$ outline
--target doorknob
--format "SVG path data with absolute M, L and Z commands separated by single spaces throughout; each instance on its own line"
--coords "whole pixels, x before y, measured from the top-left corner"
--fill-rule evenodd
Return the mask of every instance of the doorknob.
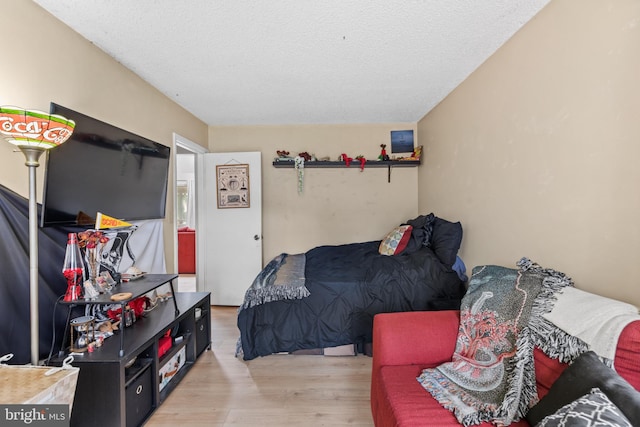
M 260 236 L 256 234 L 255 236 L 254 234 L 254 240 L 260 240 Z

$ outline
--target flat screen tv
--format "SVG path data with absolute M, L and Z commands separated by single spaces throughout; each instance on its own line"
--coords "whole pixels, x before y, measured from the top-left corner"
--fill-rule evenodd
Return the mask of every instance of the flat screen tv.
M 61 115 L 76 122 L 74 132 L 67 142 L 49 151 L 47 155 L 41 219 L 40 223 L 43 227 L 61 225 L 83 226 L 89 223 L 82 218 L 95 218 L 98 212 L 126 221 L 164 218 L 165 212 L 170 156 L 170 148 L 163 145 L 57 104 L 51 103 L 50 112 Z

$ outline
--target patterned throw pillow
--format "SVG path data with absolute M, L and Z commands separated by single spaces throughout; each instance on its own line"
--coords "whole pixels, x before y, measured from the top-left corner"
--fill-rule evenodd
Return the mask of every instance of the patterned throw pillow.
M 383 255 L 398 255 L 405 249 L 410 238 L 413 227 L 410 225 L 402 225 L 395 228 L 390 232 L 387 235 L 382 241 L 379 247 L 379 253 Z
M 619 408 L 614 405 L 605 394 L 601 392 L 599 388 L 593 388 L 590 393 L 564 406 L 554 413 L 544 418 L 536 427 L 608 427 L 633 427 L 629 421 L 622 413 Z
M 640 393 L 613 369 L 605 365 L 592 350 L 579 355 L 554 383 L 547 394 L 526 414 L 527 421 L 533 426 L 549 415 L 554 413 L 560 408 L 587 394 L 594 388 L 600 389 L 622 412 L 633 425 L 640 426 Z

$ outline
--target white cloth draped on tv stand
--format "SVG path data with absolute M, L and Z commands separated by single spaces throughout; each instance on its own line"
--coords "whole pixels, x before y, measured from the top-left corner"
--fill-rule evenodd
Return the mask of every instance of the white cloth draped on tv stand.
M 133 265 L 145 273 L 153 273 L 164 274 L 166 270 L 164 255 L 163 232 L 162 220 L 132 221 L 130 227 L 108 229 L 102 230 L 108 240 L 100 251 L 99 261 L 101 265 L 100 271 L 109 271 L 113 273 L 124 273 Z
M 164 252 L 163 219 L 157 219 L 155 220 L 131 221 L 129 222 L 138 228 L 132 234 L 129 240 L 129 246 L 135 258 L 135 265 L 138 268 L 143 272 L 155 274 L 166 274 L 166 265 Z M 134 260 L 130 256 L 128 252 L 124 250 L 119 270 L 120 272 L 124 272 L 134 264 Z

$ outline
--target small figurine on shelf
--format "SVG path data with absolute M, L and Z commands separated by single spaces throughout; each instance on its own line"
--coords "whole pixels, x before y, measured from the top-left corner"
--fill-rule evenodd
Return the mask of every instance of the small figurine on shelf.
M 278 156 L 275 160 L 276 161 L 289 161 L 293 160 L 293 158 L 289 156 L 290 152 L 285 150 L 277 150 L 276 152 Z
M 386 161 L 390 160 L 390 159 L 386 152 L 386 144 L 380 144 L 381 149 L 381 153 L 378 157 L 378 160 L 382 161 Z
M 303 158 L 305 162 L 311 161 L 312 157 L 311 156 L 308 152 L 302 152 L 298 154 L 298 156 Z
M 404 159 L 405 160 L 420 160 L 422 153 L 422 146 L 419 146 L 415 148 L 411 156 Z
M 362 172 L 364 169 L 366 162 L 366 158 L 362 155 L 357 155 L 355 159 L 359 161 L 360 165 L 360 171 Z
M 343 161 L 345 163 L 346 167 L 350 167 L 350 165 L 353 160 L 353 158 L 347 156 L 347 154 L 343 153 L 342 153 L 339 158 L 339 161 Z

